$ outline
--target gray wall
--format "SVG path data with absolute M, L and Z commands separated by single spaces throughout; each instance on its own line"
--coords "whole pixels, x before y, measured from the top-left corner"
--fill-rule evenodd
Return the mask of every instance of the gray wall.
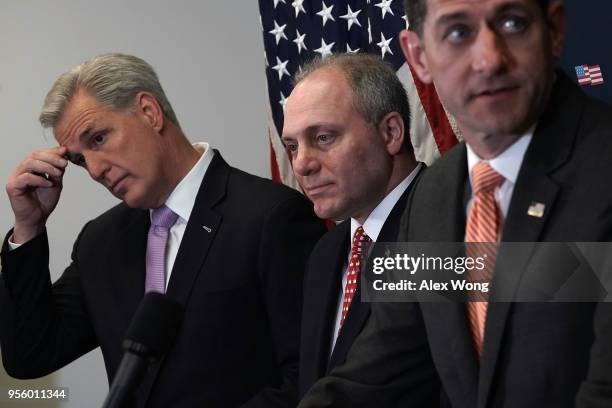
M 57 144 L 51 134 L 44 135 L 36 119 L 44 97 L 55 78 L 63 71 L 99 53 L 115 51 L 139 55 L 154 66 L 185 132 L 192 141 L 207 141 L 220 150 L 230 164 L 259 175 L 269 177 L 266 120 L 266 92 L 263 51 L 257 1 L 172 1 L 150 0 L 62 1 L 0 0 L 0 178 L 3 186 L 15 165 L 31 151 Z M 51 251 L 52 280 L 56 279 L 67 264 L 74 239 L 85 222 L 117 202 L 103 187 L 92 182 L 83 170 L 70 166 L 65 177 L 65 187 L 58 207 L 48 222 Z M 70 387 L 70 402 L 61 407 L 100 407 L 108 388 L 101 354 L 96 350 L 53 375 L 34 382 L 21 382 L 10 379 L 0 370 L 0 388 L 51 385 Z M 3 235 L 12 225 L 13 220 L 6 194 L 2 191 L 0 195 L 0 231 Z M 7 406 L 4 397 L 0 395 L 0 406 Z

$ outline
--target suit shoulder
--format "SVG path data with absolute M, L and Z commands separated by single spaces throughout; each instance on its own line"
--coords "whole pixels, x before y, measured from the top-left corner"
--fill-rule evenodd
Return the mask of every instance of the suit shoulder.
M 467 157 L 465 143 L 461 143 L 457 144 L 431 165 L 424 169 L 422 173 L 415 181 L 413 189 L 417 190 L 430 187 L 440 186 L 440 181 L 448 179 L 449 174 L 454 174 L 461 170 L 465 170 L 461 166 L 465 161 Z
M 90 228 L 98 230 L 100 229 L 107 230 L 111 227 L 125 225 L 138 213 L 145 211 L 128 207 L 125 203 L 122 202 L 109 209 L 92 220 L 87 224 Z
M 587 96 L 583 112 L 581 133 L 597 133 L 606 132 L 606 140 L 612 141 L 608 134 L 612 131 L 612 107 L 608 104 L 593 98 Z
M 237 168 L 231 167 L 228 183 L 228 191 L 240 199 L 246 200 L 250 206 L 254 206 L 258 208 L 265 208 L 272 207 L 289 200 L 309 204 L 308 200 L 298 191 L 282 184 L 265 178 L 250 174 Z

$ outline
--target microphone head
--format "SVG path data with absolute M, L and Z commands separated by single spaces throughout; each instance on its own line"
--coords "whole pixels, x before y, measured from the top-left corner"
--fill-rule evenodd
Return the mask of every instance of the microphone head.
M 145 295 L 133 317 L 129 327 L 128 327 L 123 345 L 123 348 L 149 359 L 156 360 L 160 359 L 169 350 L 172 345 L 180 327 L 183 315 L 182 306 L 176 301 L 163 294 L 154 292 L 150 292 Z

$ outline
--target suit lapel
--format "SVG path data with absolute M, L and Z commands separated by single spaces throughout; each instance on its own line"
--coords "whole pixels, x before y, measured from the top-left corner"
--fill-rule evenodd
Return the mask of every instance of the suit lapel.
M 229 174 L 229 167 L 216 150 L 215 155 L 200 186 L 193 209 L 178 251 L 167 290 L 167 295 L 172 297 L 184 306 L 187 304 L 195 280 L 200 272 L 218 229 L 222 221 L 222 216 L 212 208 L 226 195 L 227 182 Z
M 337 340 L 330 361 L 328 371 L 332 368 L 342 363 L 349 349 L 352 345 L 353 341 L 361 331 L 369 315 L 370 309 L 370 304 L 361 302 L 361 278 L 358 282 L 358 286 L 344 323 Z M 393 242 L 397 241 L 400 222 L 406 203 L 408 197 L 414 184 L 414 180 L 400 197 L 389 214 L 382 227 L 376 242 Z M 350 246 L 350 241 L 349 232 L 344 233 Z M 348 251 L 343 252 L 345 262 L 348 256 Z M 415 180 L 419 177 L 424 167 L 423 167 L 416 176 Z M 331 315 L 335 316 L 335 311 L 330 311 Z M 343 223 L 350 226 L 350 222 Z M 368 267 L 363 270 L 369 270 Z
M 465 219 L 465 205 L 470 192 L 466 190 L 467 174 L 467 157 L 465 145 L 461 143 L 446 154 L 445 160 L 427 171 L 423 176 L 409 206 L 410 216 L 403 219 L 402 230 L 409 232 L 403 239 L 414 242 L 460 242 L 464 241 Z M 465 402 L 466 407 L 475 406 L 477 396 L 478 374 L 478 361 L 473 347 L 465 310 L 465 303 L 449 303 L 419 302 L 427 328 L 433 359 L 445 358 L 435 363 L 442 369 L 455 371 L 459 383 L 446 383 L 447 391 L 451 399 Z M 429 176 L 433 177 L 437 183 L 427 182 Z
M 222 222 L 222 216 L 213 210 L 214 206 L 225 197 L 230 168 L 228 164 L 224 161 L 219 152 L 215 150 L 215 154 L 203 179 L 197 194 L 194 206 L 179 248 L 167 289 L 166 295 L 179 302 L 185 308 L 197 277 L 201 271 L 216 233 Z M 163 362 L 149 370 L 147 380 L 143 382 L 144 395 L 149 396 L 154 385 Z
M 584 95 L 562 74 L 558 74 L 556 86 L 551 99 L 551 106 L 541 118 L 524 158 L 514 189 L 502 236 L 502 242 L 536 242 L 544 239 L 545 226 L 549 220 L 561 187 L 555 180 L 555 172 L 566 163 L 570 155 L 578 129 L 580 116 L 584 103 Z M 512 303 L 494 301 L 489 304 L 485 329 L 485 339 L 481 364 L 479 406 L 485 407 L 499 356 L 504 331 L 510 312 Z M 515 294 L 533 253 L 505 247 L 500 250 L 493 281 L 491 297 L 493 301 L 498 297 L 508 298 Z M 544 213 L 533 212 L 530 216 L 527 211 L 535 205 L 544 206 Z
M 338 303 L 342 289 L 342 276 L 347 257 L 347 253 L 349 246 L 349 240 L 350 222 L 342 222 L 330 232 L 333 236 L 330 243 L 326 246 L 321 258 L 321 263 L 317 265 L 317 271 L 318 281 L 314 284 L 316 288 L 320 288 L 320 298 L 325 300 L 309 302 L 314 309 L 306 312 L 316 320 L 315 326 L 318 330 L 314 334 L 315 339 L 312 343 L 314 348 L 314 355 L 316 359 L 316 370 L 317 378 L 325 374 L 330 360 L 330 348 L 332 344 L 332 338 L 335 325 Z

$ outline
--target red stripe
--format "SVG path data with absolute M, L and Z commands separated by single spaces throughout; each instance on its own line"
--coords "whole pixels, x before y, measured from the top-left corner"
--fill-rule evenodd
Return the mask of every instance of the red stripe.
M 429 123 L 439 151 L 441 155 L 458 143 L 458 141 L 453 131 L 445 111 L 439 100 L 437 93 L 433 84 L 426 84 L 421 81 L 412 67 L 408 63 L 420 99 Z
M 272 180 L 277 182 L 282 183 L 279 167 L 276 158 L 275 152 L 272 145 L 271 141 L 269 141 L 270 156 L 271 178 Z

